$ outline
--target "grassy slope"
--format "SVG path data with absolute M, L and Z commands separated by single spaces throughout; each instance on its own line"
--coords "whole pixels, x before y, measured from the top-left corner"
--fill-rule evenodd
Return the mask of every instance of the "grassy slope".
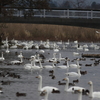
M 81 42 L 89 42 L 93 41 L 94 42 L 98 42 L 100 39 L 100 35 L 95 32 L 97 29 L 88 28 L 78 27 L 58 25 L 51 25 L 35 24 L 15 24 L 9 23 L 11 24 L 6 24 L 7 28 L 4 28 L 0 29 L 1 30 L 0 33 L 2 33 L 2 31 L 5 35 L 4 39 L 7 35 L 9 39 L 13 39 L 14 37 L 14 39 L 23 40 L 46 40 L 48 39 L 57 41 L 60 40 L 67 41 L 69 39 L 71 41 L 77 40 Z

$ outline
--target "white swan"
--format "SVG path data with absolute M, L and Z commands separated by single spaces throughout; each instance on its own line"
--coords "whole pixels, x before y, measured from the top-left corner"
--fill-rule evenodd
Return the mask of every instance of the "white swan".
M 23 63 L 23 57 L 21 57 L 20 60 L 16 60 L 9 62 L 12 64 L 19 64 Z
M 62 79 L 66 81 L 66 83 L 64 91 L 68 92 L 72 92 L 73 93 L 78 90 L 80 89 L 87 90 L 85 88 L 77 86 L 73 86 L 69 88 L 69 78 L 67 76 L 66 78 Z
M 43 68 L 41 62 L 41 60 L 39 60 L 40 67 L 39 65 L 38 67 L 35 63 L 35 57 L 32 57 L 31 62 L 31 64 L 25 64 L 24 67 L 25 69 L 33 71 L 35 70 L 39 70 Z
M 42 67 L 45 69 L 54 69 L 55 67 L 54 61 L 53 63 L 52 61 L 52 65 L 46 65 Z
M 56 67 L 62 69 L 67 69 L 68 72 L 69 68 L 69 62 L 68 64 L 69 58 L 67 58 L 66 62 L 67 60 L 67 65 L 60 65 Z
M 81 54 L 77 52 L 73 52 L 74 57 L 75 56 L 79 56 Z
M 18 56 L 18 58 L 19 58 L 23 57 L 22 52 L 21 50 L 20 53 Z
M 66 59 L 62 57 L 61 58 L 61 53 L 59 53 L 59 61 L 65 61 Z
M 3 55 L 3 51 L 1 54 L 0 61 L 4 61 L 5 59 Z
M 42 76 L 40 75 L 39 74 L 36 78 L 40 79 L 39 80 L 38 90 L 40 93 L 44 91 L 45 89 L 48 93 L 52 93 L 53 89 L 59 91 L 59 89 L 55 87 L 51 86 L 48 86 L 42 87 Z
M 79 65 L 79 57 L 77 60 L 77 64 L 71 64 L 70 63 L 69 68 L 75 69 L 80 68 L 82 67 Z
M 7 42 L 7 47 L 5 52 L 7 53 L 11 52 L 9 50 L 9 46 Z
M 64 73 L 68 76 L 66 77 L 76 77 L 80 78 L 81 77 L 80 68 L 77 68 L 78 72 L 70 72 Z
M 52 62 L 57 62 L 56 53 L 53 53 L 53 58 L 47 60 L 45 61 Z
M 90 86 L 90 90 L 89 97 L 94 98 L 99 98 L 100 100 L 100 91 L 97 91 L 93 92 L 93 85 L 92 81 L 89 81 L 88 83 Z

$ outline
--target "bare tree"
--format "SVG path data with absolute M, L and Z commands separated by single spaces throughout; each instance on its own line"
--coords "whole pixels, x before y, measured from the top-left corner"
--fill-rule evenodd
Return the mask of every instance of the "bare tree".
M 69 0 L 69 2 L 70 2 L 72 7 L 75 8 L 79 9 L 82 8 L 80 9 L 85 8 L 87 0 L 76 0 L 72 1 L 74 0 Z

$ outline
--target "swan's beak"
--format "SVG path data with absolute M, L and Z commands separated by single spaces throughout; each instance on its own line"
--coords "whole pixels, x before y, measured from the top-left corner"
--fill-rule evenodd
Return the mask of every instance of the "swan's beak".
M 87 83 L 90 85 L 93 83 L 90 81 Z
M 67 79 L 65 78 L 63 79 L 61 80 L 64 81 Z
M 45 89 L 44 92 L 43 90 L 40 94 L 40 96 L 43 96 L 47 93 Z

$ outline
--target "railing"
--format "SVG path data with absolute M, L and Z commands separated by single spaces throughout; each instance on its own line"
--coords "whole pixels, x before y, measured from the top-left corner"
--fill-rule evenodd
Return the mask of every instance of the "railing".
M 44 17 L 42 18 L 51 17 L 66 18 L 78 18 L 93 19 L 100 19 L 100 11 L 98 10 L 84 10 L 82 9 L 83 10 L 78 9 L 80 10 L 76 9 L 78 10 L 74 9 L 66 9 L 68 10 L 60 9 L 62 10 L 57 9 L 53 9 L 49 10 L 44 9 L 38 10 L 40 9 L 31 9 L 33 8 L 29 9 L 23 8 L 24 9 L 12 8 L 3 8 L 2 11 L 4 13 L 0 14 L 0 17 L 4 16 L 8 16 L 21 17 L 30 17 L 28 16 L 35 17 Z

